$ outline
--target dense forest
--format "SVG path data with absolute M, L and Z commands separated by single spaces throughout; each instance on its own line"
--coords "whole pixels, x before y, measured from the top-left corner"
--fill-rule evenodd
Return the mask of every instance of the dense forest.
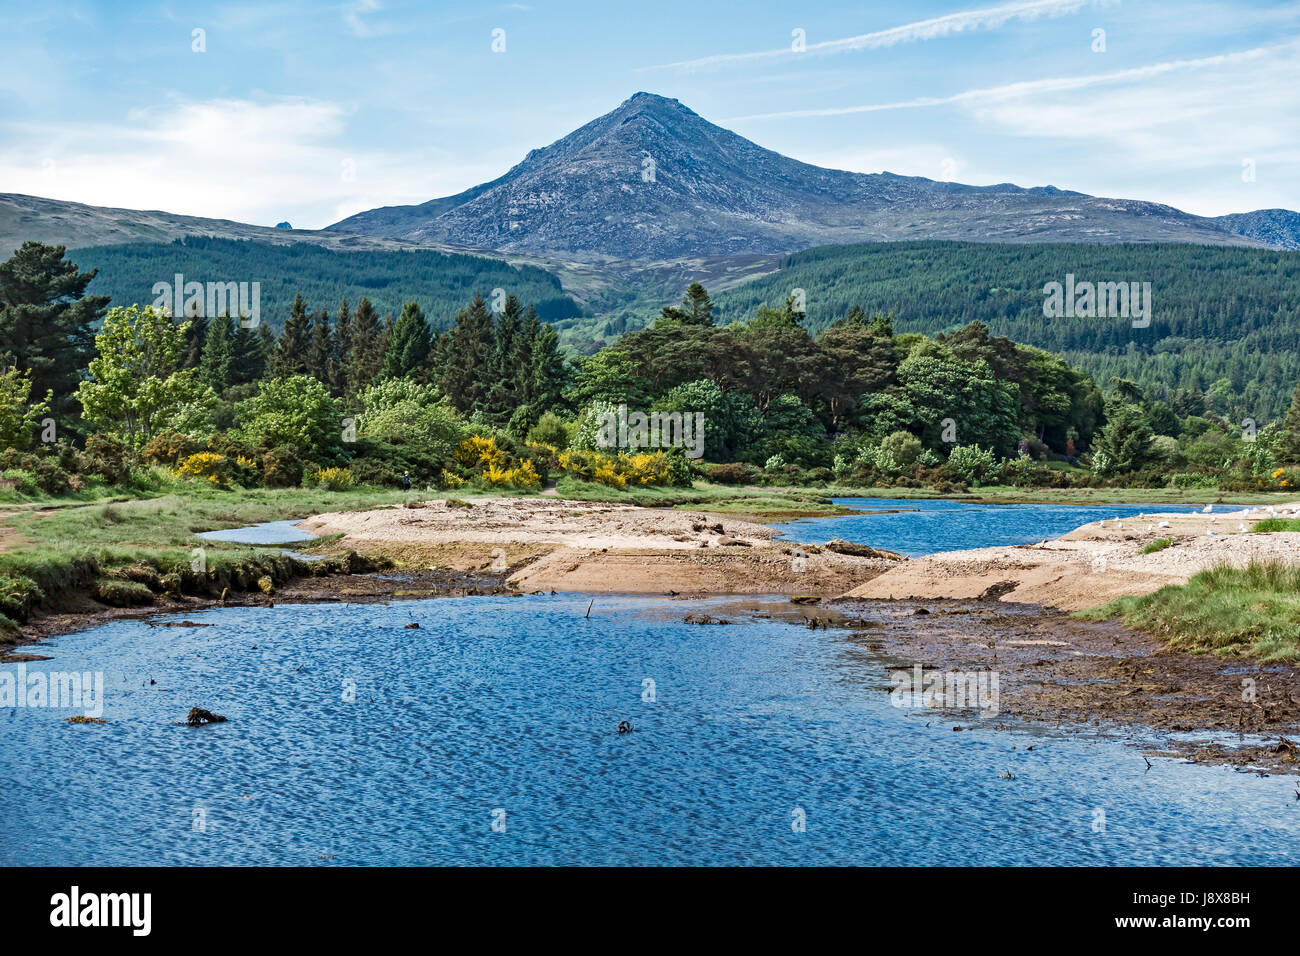
M 817 333 L 856 307 L 893 313 L 898 331 L 931 333 L 955 329 L 975 320 L 987 324 L 993 333 L 1055 352 L 1104 383 L 1114 377 L 1130 379 L 1164 397 L 1178 388 L 1207 393 L 1214 411 L 1232 418 L 1273 419 L 1285 413 L 1300 372 L 1300 253 L 1176 244 L 1133 244 L 1113 245 L 911 242 L 822 247 L 787 256 L 778 272 L 719 293 L 716 307 L 719 322 L 741 321 L 762 305 L 779 307 L 795 288 L 804 290 L 808 329 Z M 1154 306 L 1149 328 L 1136 328 L 1121 319 L 1043 317 L 1044 284 L 1064 281 L 1067 273 L 1087 281 L 1150 281 Z
M 310 302 L 337 303 L 345 297 L 355 303 L 365 296 L 381 315 L 398 313 L 406 301 L 414 301 L 436 322 L 448 320 L 478 290 L 506 289 L 534 305 L 541 320 L 550 322 L 582 314 L 580 308 L 562 289 L 559 280 L 544 270 L 530 266 L 514 267 L 502 261 L 470 255 L 451 255 L 429 250 L 337 252 L 308 244 L 277 245 L 232 239 L 192 237 L 168 243 L 138 243 L 77 249 L 70 255 L 84 270 L 99 270 L 88 293 L 108 297 L 111 306 L 153 303 L 152 287 L 159 281 L 172 282 L 176 273 L 196 282 L 260 282 L 261 319 L 278 332 L 287 316 L 293 299 L 300 294 Z
M 244 485 L 394 483 L 400 477 L 435 489 L 461 486 L 536 488 L 550 475 L 609 485 L 682 484 L 702 476 L 718 482 L 917 485 L 953 490 L 983 484 L 1288 488 L 1299 480 L 1300 395 L 1297 387 L 1284 420 L 1227 421 L 1213 409 L 1212 390 L 1154 387 L 1120 376 L 1100 382 L 1052 352 L 996 335 L 980 320 L 932 336 L 898 330 L 895 314 L 855 306 L 816 332 L 793 296 L 723 325 L 708 291 L 697 282 L 647 326 L 588 356 L 566 357 L 554 327 L 514 293 L 492 305 L 479 288 L 451 314 L 430 316 L 412 299 L 384 318 L 367 297 L 323 304 L 295 294 L 278 335 L 265 323 L 251 329 L 226 315 L 185 318 L 148 303 L 114 307 L 88 291 L 97 276 L 67 258 L 64 248 L 28 243 L 0 267 L 0 491 L 63 493 L 94 482 L 128 486 L 181 479 Z M 646 420 L 700 423 L 698 447 L 645 429 Z

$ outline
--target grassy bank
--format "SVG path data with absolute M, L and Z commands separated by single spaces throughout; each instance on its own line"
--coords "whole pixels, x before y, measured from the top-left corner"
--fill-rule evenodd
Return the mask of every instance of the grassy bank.
M 853 497 L 899 499 L 935 499 L 944 498 L 992 503 L 1035 503 L 1069 505 L 1130 504 L 1275 504 L 1300 499 L 1300 492 L 1224 492 L 1213 489 L 1142 488 L 1032 488 L 1013 486 L 982 486 L 961 494 L 947 494 L 924 488 L 829 487 L 822 492 L 832 498 Z
M 193 486 L 184 493 L 129 500 L 115 499 L 86 503 L 73 498 L 10 509 L 3 519 L 5 533 L 0 539 L 0 639 L 16 634 L 15 622 L 27 620 L 34 611 L 62 608 L 89 597 L 109 606 L 148 605 L 157 594 L 220 594 L 223 589 L 250 590 L 277 585 L 294 576 L 360 569 L 364 560 L 336 554 L 321 562 L 300 562 L 271 549 L 195 539 L 195 532 L 298 517 L 344 508 L 371 508 L 398 503 L 408 496 L 399 491 L 367 490 L 332 492 L 316 489 L 224 490 Z
M 1198 653 L 1254 657 L 1266 662 L 1300 661 L 1300 567 L 1276 562 L 1255 562 L 1244 568 L 1218 567 L 1196 574 L 1186 585 L 1165 587 L 1153 594 L 1123 598 L 1075 616 L 1092 620 L 1116 619 L 1164 640 L 1172 648 Z

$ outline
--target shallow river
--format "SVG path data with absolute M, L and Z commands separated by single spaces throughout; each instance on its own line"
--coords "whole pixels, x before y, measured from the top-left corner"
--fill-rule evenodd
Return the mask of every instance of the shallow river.
M 865 513 L 826 518 L 801 519 L 775 526 L 789 539 L 804 544 L 822 544 L 835 538 L 893 551 L 911 557 L 944 551 L 1025 544 L 1055 538 L 1089 522 L 1104 521 L 1113 528 L 1116 519 L 1144 529 L 1151 521 L 1135 519 L 1138 514 L 1200 512 L 1203 506 L 1140 504 L 1117 506 L 1070 506 L 1041 504 L 1007 505 L 978 504 L 948 500 L 852 498 L 836 498 L 835 503 Z M 1216 510 L 1223 514 L 1237 509 L 1220 507 Z
M 683 601 L 641 597 L 597 597 L 587 619 L 588 595 L 453 598 L 382 605 L 330 604 L 221 609 L 183 616 L 212 627 L 164 628 L 124 620 L 56 639 L 35 650 L 54 659 L 25 665 L 29 672 L 102 671 L 105 724 L 69 725 L 70 709 L 0 707 L 0 778 L 9 824 L 0 831 L 0 864 L 727 864 L 1295 864 L 1300 862 L 1300 811 L 1291 777 L 1265 778 L 1158 758 L 1149 771 L 1138 751 L 1113 736 L 995 729 L 974 715 L 961 720 L 891 706 L 885 662 L 848 630 L 812 630 L 782 618 L 783 599 Z M 229 722 L 194 729 L 178 725 L 193 705 L 226 715 Z M 926 534 L 865 538 L 867 543 L 918 553 Z M 684 624 L 684 613 L 705 609 L 736 622 L 722 627 Z M 1002 509 L 981 519 L 990 534 L 1018 533 L 999 525 Z

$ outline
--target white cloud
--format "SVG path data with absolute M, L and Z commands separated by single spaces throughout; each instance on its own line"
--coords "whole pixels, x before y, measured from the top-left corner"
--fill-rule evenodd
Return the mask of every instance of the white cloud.
M 1026 0 L 983 9 L 964 11 L 857 36 L 808 44 L 800 56 L 838 53 L 890 47 L 902 43 L 919 42 L 982 29 L 996 29 L 1012 21 L 1030 21 L 1045 16 L 1062 16 L 1075 13 L 1085 7 L 1098 5 L 1098 0 Z M 641 71 L 677 68 L 692 69 L 733 65 L 795 55 L 791 47 L 781 49 L 735 54 L 723 54 L 641 68 Z M 1102 0 L 1101 5 L 1110 5 Z
M 1225 54 L 1172 61 L 1094 75 L 1042 79 L 897 102 L 763 114 L 740 119 L 791 119 L 934 107 L 954 108 L 979 125 L 990 127 L 1004 144 L 1001 161 L 1006 171 L 1033 160 L 1025 186 L 1045 180 L 1095 194 L 1132 196 L 1164 202 L 1205 216 L 1268 206 L 1295 206 L 1300 186 L 1300 100 L 1293 92 L 1300 87 L 1300 40 Z M 1043 148 L 1016 149 L 1017 138 L 1038 140 L 1059 148 L 1062 157 L 1052 170 L 1043 169 Z M 1257 177 L 1254 183 L 1241 182 L 1241 164 L 1254 159 Z M 994 175 L 995 179 L 1018 181 L 1015 172 Z
M 1173 61 L 1107 73 L 1026 81 L 994 87 L 974 89 L 940 97 L 920 97 L 902 101 L 846 107 L 832 107 L 753 114 L 730 118 L 730 122 L 776 119 L 822 117 L 904 109 L 1023 99 L 1041 93 L 1073 92 L 1091 87 L 1140 81 L 1171 73 L 1256 61 L 1281 54 L 1293 57 L 1300 46 L 1300 40 L 1283 44 L 1194 59 Z
M 175 103 L 163 108 L 132 111 L 124 121 L 94 125 L 0 124 L 0 174 L 5 190 L 104 206 L 146 209 L 271 225 L 286 218 L 299 228 L 319 228 L 339 218 L 339 208 L 349 213 L 386 204 L 426 201 L 500 174 L 499 166 L 460 161 L 445 155 L 383 152 L 348 142 L 348 111 L 331 102 L 297 98 L 268 101 L 214 100 Z

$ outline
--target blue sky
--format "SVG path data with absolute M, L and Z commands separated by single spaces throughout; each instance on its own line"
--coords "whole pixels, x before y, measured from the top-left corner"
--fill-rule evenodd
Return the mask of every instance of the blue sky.
M 922 0 L 906 3 L 818 2 L 744 4 L 695 2 L 440 3 L 362 0 L 340 3 L 241 2 L 220 3 L 48 2 L 26 5 L 4 0 L 0 8 L 0 189 L 84 202 L 312 228 L 377 205 L 420 202 L 496 177 L 522 158 L 643 90 L 678 98 L 704 117 L 805 162 L 866 172 L 885 171 L 972 183 L 1052 184 L 1098 195 L 1151 199 L 1207 216 L 1267 207 L 1300 208 L 1300 4 L 1058 0 Z M 493 30 L 504 30 L 504 52 L 493 52 Z M 196 28 L 207 50 L 194 52 Z M 806 49 L 794 51 L 797 29 Z

